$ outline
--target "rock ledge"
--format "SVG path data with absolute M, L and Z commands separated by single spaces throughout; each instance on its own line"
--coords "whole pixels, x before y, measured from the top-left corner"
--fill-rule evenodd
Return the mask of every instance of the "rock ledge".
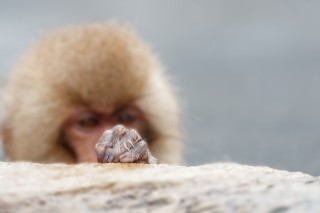
M 76 165 L 54 164 L 49 165 L 29 163 L 2 163 L 0 165 L 0 213 L 23 212 L 128 212 L 268 212 L 272 213 L 293 212 L 320 212 L 320 178 L 297 172 L 290 172 L 277 170 L 265 167 L 257 167 L 228 163 L 219 163 L 194 167 L 187 167 L 172 165 L 113 164 L 82 164 Z

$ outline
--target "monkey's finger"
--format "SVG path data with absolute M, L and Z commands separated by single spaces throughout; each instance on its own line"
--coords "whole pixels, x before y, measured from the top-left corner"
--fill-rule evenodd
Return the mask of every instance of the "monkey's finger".
M 102 135 L 99 139 L 97 143 L 107 144 L 108 146 L 112 148 L 114 145 L 115 144 L 123 138 L 129 130 L 125 127 L 121 125 L 117 125 L 111 129 L 105 130 Z
M 112 148 L 108 148 L 110 149 L 107 149 L 103 156 L 101 164 L 102 163 L 116 163 L 120 161 L 116 158 L 116 154 L 115 152 Z
M 106 130 L 99 139 L 96 145 L 95 144 L 95 149 L 97 157 L 97 161 L 100 163 L 102 163 L 104 158 L 105 153 L 107 148 L 111 146 L 110 143 L 111 138 L 112 134 L 112 130 Z
M 128 142 L 126 143 L 130 143 L 127 145 L 131 145 L 132 149 L 134 147 L 136 143 L 140 142 L 142 139 L 138 132 L 134 129 L 130 129 L 127 135 L 126 141 Z
M 105 155 L 106 149 L 109 147 L 105 144 L 99 143 L 97 143 L 95 147 L 97 157 L 97 161 L 100 163 L 102 163 Z
M 157 159 L 151 155 L 151 154 L 149 150 L 149 148 L 146 153 L 139 159 L 133 162 L 136 163 L 144 163 L 153 164 L 157 164 Z
M 141 163 L 145 164 L 148 163 L 148 153 L 146 152 L 141 156 L 143 157 L 141 157 L 137 160 L 134 161 L 134 163 Z
M 134 147 L 123 154 L 119 156 L 119 161 L 125 163 L 132 163 L 139 160 L 144 162 L 147 163 L 148 156 L 147 158 L 146 154 L 148 150 L 147 144 L 146 142 L 141 140 L 142 141 L 137 142 Z
M 119 150 L 119 155 L 123 154 L 125 152 L 130 150 L 135 147 L 135 145 L 139 142 L 143 140 L 136 130 L 132 129 L 129 129 L 127 133 L 116 146 L 122 150 L 120 152 Z
M 119 156 L 130 150 L 134 148 L 137 143 L 142 140 L 139 134 L 133 129 L 129 130 L 127 130 L 126 134 L 119 142 L 114 145 L 115 159 L 118 163 L 119 159 Z
M 116 159 L 116 153 L 113 148 L 108 147 L 108 145 L 100 143 L 98 143 L 95 148 L 96 148 L 97 161 L 100 163 L 114 163 L 118 162 L 118 159 Z
M 115 146 L 115 144 L 116 144 L 120 141 L 121 141 L 123 137 L 125 137 L 129 130 L 125 127 L 122 125 L 117 125 L 111 130 L 112 132 L 112 133 L 108 139 L 109 140 L 108 143 L 109 147 L 111 147 L 111 148 Z
M 107 163 L 115 163 L 119 162 L 119 156 L 127 151 L 127 150 L 126 146 L 122 145 L 126 142 L 122 141 L 123 142 L 119 141 L 114 147 L 115 148 L 106 147 L 108 148 L 104 149 L 105 150 L 99 149 L 103 151 L 98 154 L 97 153 L 98 158 L 98 162 Z
M 113 134 L 112 130 L 105 130 L 99 139 L 97 143 L 98 144 L 102 144 L 110 146 L 111 144 L 112 132 Z
M 147 150 L 143 156 L 139 159 L 133 162 L 136 163 L 144 163 L 153 164 L 157 164 L 157 162 L 158 162 L 156 158 L 152 156 L 150 151 L 149 150 L 148 148 Z

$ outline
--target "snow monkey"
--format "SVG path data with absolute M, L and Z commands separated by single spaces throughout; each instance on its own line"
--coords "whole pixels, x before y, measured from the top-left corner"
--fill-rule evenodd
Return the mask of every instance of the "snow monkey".
M 44 163 L 63 162 L 67 163 L 96 162 L 111 163 L 109 162 L 146 163 L 179 163 L 181 155 L 179 108 L 171 87 L 159 62 L 148 46 L 136 36 L 134 32 L 127 26 L 113 22 L 102 24 L 92 24 L 81 26 L 66 27 L 49 33 L 24 55 L 11 72 L 4 94 L 4 108 L 5 114 L 2 125 L 2 135 L 5 153 L 8 160 L 17 161 L 27 161 Z

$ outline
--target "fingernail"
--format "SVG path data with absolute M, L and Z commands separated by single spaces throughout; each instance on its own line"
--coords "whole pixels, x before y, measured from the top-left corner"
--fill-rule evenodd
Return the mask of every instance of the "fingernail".
M 109 156 L 108 161 L 110 163 L 114 162 L 115 157 L 113 156 Z

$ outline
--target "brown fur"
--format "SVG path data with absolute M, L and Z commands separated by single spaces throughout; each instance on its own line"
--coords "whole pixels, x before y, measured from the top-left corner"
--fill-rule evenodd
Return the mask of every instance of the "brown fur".
M 149 47 L 145 44 L 126 26 L 121 26 L 115 22 L 107 24 L 95 24 L 83 26 L 65 28 L 51 33 L 46 36 L 22 58 L 11 74 L 5 94 L 4 145 L 7 156 L 12 160 L 20 160 L 38 162 L 64 162 L 71 163 L 75 161 L 68 151 L 59 142 L 60 128 L 67 115 L 74 106 L 83 105 L 88 107 L 118 105 L 133 102 L 144 112 L 151 127 L 154 140 L 150 144 L 150 149 L 154 156 L 164 163 L 179 163 L 181 156 L 179 118 L 179 111 L 176 100 L 157 60 L 150 51 Z

